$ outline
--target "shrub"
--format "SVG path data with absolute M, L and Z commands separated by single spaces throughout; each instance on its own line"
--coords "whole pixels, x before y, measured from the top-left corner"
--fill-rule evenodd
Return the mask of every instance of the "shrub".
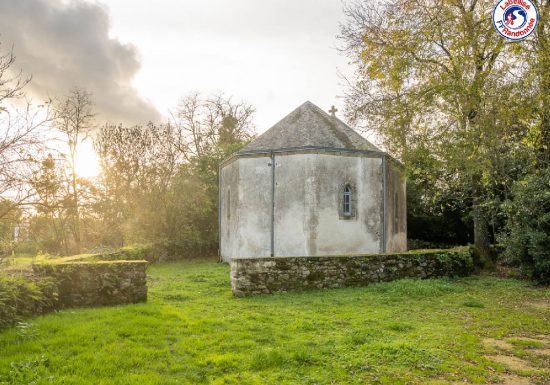
M 525 179 L 516 183 L 512 188 L 513 198 L 504 205 L 509 218 L 505 233 L 502 237 L 502 243 L 505 249 L 502 255 L 502 261 L 512 265 L 519 266 L 531 277 L 540 283 L 550 284 L 550 168 L 536 174 L 530 175 Z
M 190 236 L 181 240 L 156 242 L 153 247 L 157 256 L 158 260 L 178 260 L 198 258 L 211 256 L 217 254 L 217 243 L 213 243 L 206 240 L 202 240 L 200 236 L 194 237 Z
M 454 244 L 452 244 L 439 242 L 435 242 L 418 239 L 412 239 L 408 238 L 407 241 L 407 246 L 409 250 L 428 249 L 448 249 L 453 248 L 458 246 Z
M 114 252 L 108 253 L 102 253 L 97 256 L 97 259 L 104 260 L 145 260 L 151 262 L 158 260 L 157 254 L 151 244 L 134 244 L 136 245 L 126 246 L 121 248 Z
M 13 325 L 24 318 L 32 315 L 41 314 L 56 308 L 58 294 L 56 285 L 53 279 L 47 278 L 37 278 L 30 280 L 27 278 L 0 275 L 0 329 Z
M 153 244 L 136 244 L 123 247 L 115 251 L 100 253 L 95 256 L 95 260 L 145 260 L 149 262 L 154 262 L 189 259 L 214 255 L 218 249 L 213 249 L 210 244 L 198 242 L 192 239 L 185 239 L 187 240 L 157 242 Z

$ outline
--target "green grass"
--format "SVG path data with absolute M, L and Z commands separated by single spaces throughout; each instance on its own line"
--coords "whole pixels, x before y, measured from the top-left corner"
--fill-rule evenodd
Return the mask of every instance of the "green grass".
M 7 268 L 28 268 L 34 263 L 44 262 L 57 257 L 46 254 L 37 254 L 39 255 L 31 254 L 16 254 L 12 256 L 12 255 L 0 258 L 0 271 Z
M 466 379 L 472 383 L 485 383 L 494 380 L 494 369 L 505 370 L 487 361 L 481 339 L 485 337 L 512 339 L 516 337 L 549 334 L 550 316 L 547 310 L 525 304 L 550 297 L 550 290 L 531 287 L 524 282 L 487 276 L 452 280 L 404 280 L 358 288 L 292 293 L 235 299 L 230 292 L 229 266 L 210 262 L 185 262 L 153 265 L 149 268 L 149 300 L 145 304 L 89 309 L 70 309 L 29 320 L 24 324 L 0 333 L 0 382 L 21 384 L 288 384 L 445 384 Z

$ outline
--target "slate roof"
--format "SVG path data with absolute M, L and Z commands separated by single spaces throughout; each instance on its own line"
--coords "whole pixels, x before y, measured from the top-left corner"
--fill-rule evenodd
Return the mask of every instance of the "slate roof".
M 306 101 L 276 124 L 242 149 L 237 154 L 304 147 L 310 147 L 353 150 L 361 150 L 383 152 L 335 116 L 330 115 L 309 101 Z

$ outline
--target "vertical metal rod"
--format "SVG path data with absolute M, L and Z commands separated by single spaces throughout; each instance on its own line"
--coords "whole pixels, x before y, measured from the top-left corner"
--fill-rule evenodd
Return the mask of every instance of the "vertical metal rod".
M 271 162 L 272 180 L 271 203 L 271 257 L 274 257 L 274 233 L 275 217 L 274 219 L 275 213 L 275 155 L 272 151 L 271 156 Z
M 382 158 L 383 182 L 383 218 L 382 241 L 383 243 L 382 248 L 382 252 L 386 254 L 387 248 L 386 244 L 387 236 L 387 173 L 386 158 L 386 154 Z

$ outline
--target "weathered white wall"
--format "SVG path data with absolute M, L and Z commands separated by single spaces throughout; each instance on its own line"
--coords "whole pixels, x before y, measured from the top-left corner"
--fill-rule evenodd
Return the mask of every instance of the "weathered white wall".
M 238 196 L 239 165 L 236 161 L 226 166 L 220 170 L 220 199 L 219 203 L 220 243 L 220 254 L 225 261 L 229 261 L 231 255 L 236 255 L 237 250 L 238 238 L 237 234 L 238 224 L 236 208 L 236 204 Z
M 311 256 L 360 254 L 381 252 L 383 248 L 382 228 L 383 224 L 383 178 L 381 158 L 338 154 L 291 153 L 275 155 L 275 185 L 274 256 Z M 242 257 L 271 257 L 271 196 L 272 190 L 271 157 L 241 157 L 221 169 L 221 255 L 224 260 Z M 339 212 L 343 187 L 348 182 L 356 187 L 356 216 L 351 219 L 342 219 Z M 399 225 L 395 230 L 387 225 L 387 251 L 398 251 L 406 249 L 406 227 Z M 399 192 L 404 206 L 404 182 L 399 177 L 399 170 L 388 173 L 388 178 Z M 227 201 L 227 189 L 231 189 L 231 200 Z M 406 224 L 405 213 L 401 217 Z
M 406 181 L 399 167 L 389 160 L 386 167 L 387 171 L 387 193 L 386 197 L 387 201 L 386 228 L 386 252 L 399 252 L 407 250 L 406 192 Z
M 382 183 L 381 159 L 364 157 L 323 154 L 294 154 L 276 156 L 275 181 L 275 237 L 274 244 L 275 256 L 310 256 L 348 254 L 373 253 L 379 252 L 381 247 Z M 356 217 L 351 219 L 341 219 L 339 214 L 340 204 L 340 196 L 346 183 L 356 186 Z
M 271 230 L 271 186 L 272 182 L 270 161 L 270 157 L 261 157 L 257 158 L 243 158 L 229 164 L 221 169 L 221 192 L 220 213 L 221 217 L 220 250 L 223 261 L 228 261 L 232 258 L 248 256 L 270 256 Z

